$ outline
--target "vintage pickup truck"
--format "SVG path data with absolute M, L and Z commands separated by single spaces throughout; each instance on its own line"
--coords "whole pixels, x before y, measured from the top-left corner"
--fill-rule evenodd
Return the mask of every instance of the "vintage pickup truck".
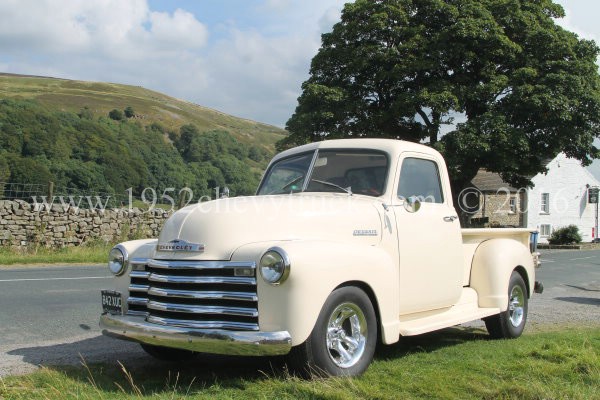
M 139 342 L 146 351 L 157 358 L 176 359 L 203 353 L 256 356 L 289 354 L 290 362 L 302 371 L 312 371 L 326 375 L 358 375 L 371 363 L 377 340 L 390 345 L 404 336 L 416 335 L 483 318 L 490 335 L 496 338 L 517 338 L 526 324 L 529 297 L 543 286 L 534 279 L 538 261 L 527 229 L 461 229 L 454 206 L 445 162 L 440 153 L 426 146 L 397 140 L 375 139 L 345 139 L 318 142 L 283 151 L 271 161 L 255 196 L 219 199 L 182 208 L 167 220 L 157 240 L 137 240 L 119 244 L 110 251 L 109 268 L 115 276 L 113 287 L 102 291 L 101 328 L 106 335 Z

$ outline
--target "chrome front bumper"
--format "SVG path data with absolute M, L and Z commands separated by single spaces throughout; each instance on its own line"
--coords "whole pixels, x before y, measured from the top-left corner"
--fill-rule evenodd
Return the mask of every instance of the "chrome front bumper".
M 291 336 L 287 331 L 273 332 L 263 332 L 233 331 L 217 329 L 199 329 L 181 328 L 170 326 L 163 326 L 146 322 L 142 316 L 134 316 L 103 314 L 100 319 L 100 326 L 104 335 L 160 346 L 182 349 L 197 352 L 228 355 L 253 356 L 287 355 L 291 348 Z

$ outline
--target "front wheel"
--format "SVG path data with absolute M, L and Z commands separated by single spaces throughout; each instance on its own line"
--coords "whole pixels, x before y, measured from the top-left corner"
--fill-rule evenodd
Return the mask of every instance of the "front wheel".
M 484 319 L 488 332 L 492 338 L 518 338 L 522 333 L 526 323 L 528 311 L 528 305 L 527 290 L 525 282 L 522 276 L 514 270 L 509 281 L 508 294 L 508 305 L 507 310 L 499 314 Z
M 362 374 L 368 367 L 373 357 L 377 339 L 377 323 L 373 306 L 368 296 L 361 289 L 354 287 L 343 287 L 333 291 L 327 299 L 320 313 L 312 332 L 307 340 L 302 344 L 292 349 L 291 358 L 292 364 L 304 374 L 314 374 L 322 376 L 354 376 Z

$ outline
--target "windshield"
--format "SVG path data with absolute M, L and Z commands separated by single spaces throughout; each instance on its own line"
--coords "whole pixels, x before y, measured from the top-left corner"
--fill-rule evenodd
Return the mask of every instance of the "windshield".
M 280 160 L 271 166 L 265 175 L 257 195 L 282 194 L 287 194 L 299 192 L 324 192 L 353 193 L 379 197 L 384 192 L 388 168 L 388 158 L 384 153 L 372 150 L 319 150 L 311 170 L 311 165 L 316 153 L 312 152 L 298 155 Z

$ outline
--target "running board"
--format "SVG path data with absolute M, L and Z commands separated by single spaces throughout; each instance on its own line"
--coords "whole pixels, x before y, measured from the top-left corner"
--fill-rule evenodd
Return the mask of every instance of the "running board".
M 399 316 L 400 336 L 412 336 L 434 331 L 494 315 L 501 312 L 499 308 L 478 308 L 478 297 L 476 291 L 470 288 L 463 288 L 463 292 L 457 304 L 451 307 L 442 309 Z

